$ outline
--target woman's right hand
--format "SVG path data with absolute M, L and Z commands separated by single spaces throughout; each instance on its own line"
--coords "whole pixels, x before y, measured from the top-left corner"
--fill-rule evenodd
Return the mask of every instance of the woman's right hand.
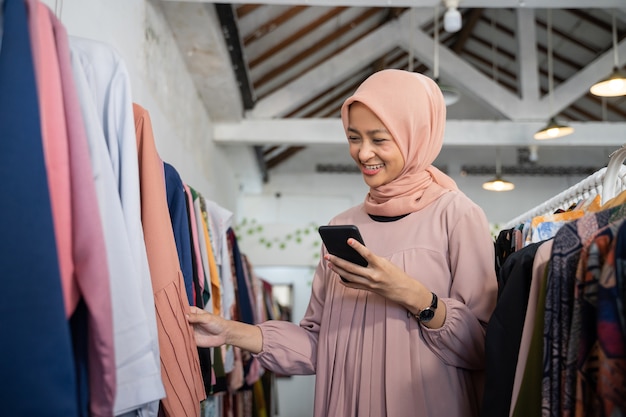
M 195 341 L 198 347 L 215 347 L 227 344 L 235 346 L 253 353 L 260 353 L 262 349 L 263 339 L 262 333 L 259 327 L 254 325 L 244 323 L 232 320 L 228 320 L 220 316 L 212 314 L 195 306 L 191 306 L 189 314 L 187 316 L 189 323 L 193 325 Z
M 215 347 L 220 346 L 226 343 L 225 333 L 226 329 L 226 320 L 221 317 L 217 316 L 195 306 L 190 306 L 190 312 L 187 316 L 188 321 L 193 325 L 195 340 L 198 347 Z

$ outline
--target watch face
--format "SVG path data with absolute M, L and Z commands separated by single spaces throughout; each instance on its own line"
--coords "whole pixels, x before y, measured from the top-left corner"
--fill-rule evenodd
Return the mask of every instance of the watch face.
M 423 322 L 427 322 L 431 320 L 434 316 L 435 315 L 435 311 L 429 308 L 426 309 L 421 311 L 419 315 L 419 320 Z

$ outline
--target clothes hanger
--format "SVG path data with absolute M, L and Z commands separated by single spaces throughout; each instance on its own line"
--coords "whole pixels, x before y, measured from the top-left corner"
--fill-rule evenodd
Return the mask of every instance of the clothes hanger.
M 55 0 L 55 3 L 54 12 L 59 21 L 62 21 L 61 17 L 62 13 L 63 4 L 63 0 Z
M 623 191 L 623 187 L 618 191 L 616 189 L 617 180 L 621 170 L 622 170 L 624 160 L 626 160 L 626 145 L 623 146 L 609 155 L 609 161 L 602 184 L 602 203 L 603 205 L 616 196 L 619 191 Z

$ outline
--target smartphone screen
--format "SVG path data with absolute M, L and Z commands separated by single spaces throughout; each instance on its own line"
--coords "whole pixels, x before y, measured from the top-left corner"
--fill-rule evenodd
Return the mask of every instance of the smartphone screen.
M 356 264 L 363 266 L 367 266 L 367 261 L 354 249 L 347 244 L 348 238 L 353 238 L 363 244 L 364 242 L 357 227 L 354 225 L 325 225 L 319 227 L 318 231 L 329 253 Z

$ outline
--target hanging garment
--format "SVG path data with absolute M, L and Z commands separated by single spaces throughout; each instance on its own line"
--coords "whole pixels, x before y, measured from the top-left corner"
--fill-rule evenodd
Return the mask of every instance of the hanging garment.
M 194 305 L 200 308 L 204 308 L 204 301 L 202 298 L 202 286 L 204 279 L 204 268 L 202 262 L 202 257 L 200 253 L 200 245 L 199 241 L 197 224 L 198 220 L 193 205 L 193 198 L 191 190 L 187 184 L 183 184 L 185 191 L 186 204 L 190 225 L 191 246 L 193 251 L 192 264 L 193 268 L 194 290 Z
M 70 38 L 71 64 L 90 152 L 92 171 L 104 233 L 108 266 L 110 270 L 117 383 L 114 411 L 116 416 L 139 409 L 144 417 L 157 417 L 159 400 L 165 396 L 160 370 L 160 360 L 153 292 L 149 273 L 139 209 L 133 201 L 139 199 L 138 172 L 134 128 L 131 137 L 125 137 L 124 108 L 131 112 L 133 108 L 118 104 L 131 102 L 124 80 L 128 80 L 123 63 L 108 45 L 86 39 Z M 124 165 L 114 164 L 110 155 L 109 141 L 113 143 L 130 141 L 133 146 L 119 146 L 127 156 Z M 103 114 L 107 114 L 108 124 L 117 124 L 120 128 L 111 132 L 108 140 L 103 127 Z M 126 206 L 122 205 L 118 180 L 123 179 L 131 184 L 126 186 Z M 134 186 L 137 194 L 134 198 L 130 191 Z
M 75 373 L 69 328 L 65 312 L 43 150 L 38 101 L 25 4 L 23 0 L 4 0 L 4 31 L 0 53 L 0 175 L 0 194 L 4 197 L 0 208 L 0 228 L 2 235 L 0 242 L 0 276 L 3 284 L 0 293 L 0 332 L 2 339 L 0 346 L 0 374 L 5 382 L 0 392 L 0 402 L 3 415 L 12 416 L 71 417 L 78 416 Z
M 115 387 L 114 349 L 109 278 L 101 224 L 97 209 L 97 205 L 85 139 L 75 94 L 67 45 L 67 34 L 58 20 L 46 5 L 36 0 L 26 0 L 29 16 L 29 23 L 38 91 L 44 153 L 50 193 L 66 312 L 71 321 L 78 380 L 78 394 L 83 412 L 98 416 L 112 416 Z
M 162 373 L 167 397 L 162 400 L 162 410 L 165 416 L 176 417 L 198 417 L 200 410 L 200 402 L 206 398 L 193 331 L 185 316 L 190 310 L 184 282 L 179 265 L 174 236 L 169 218 L 164 179 L 163 165 L 156 148 L 149 113 L 138 104 L 133 104 L 140 171 L 142 221 L 154 293 L 154 299 L 157 312 Z
M 61 88 L 59 64 L 47 7 L 36 0 L 26 0 L 29 18 L 29 25 L 39 100 L 41 128 L 48 181 L 60 269 L 67 317 L 71 316 L 80 298 L 78 286 L 73 274 L 71 214 L 70 192 L 69 154 Z
M 626 216 L 626 206 L 619 206 L 587 215 L 577 221 L 564 225 L 555 235 L 549 273 L 544 330 L 544 346 L 546 350 L 544 361 L 542 388 L 542 406 L 547 415 L 558 416 L 565 410 L 571 410 L 576 398 L 576 385 L 575 374 L 570 368 L 574 366 L 576 361 L 572 356 L 571 346 L 579 342 L 576 336 L 580 331 L 580 321 L 572 321 L 575 313 L 575 296 L 576 280 L 581 281 L 582 270 L 578 268 L 583 248 L 612 223 Z
M 215 230 L 213 242 L 215 246 L 215 259 L 217 264 L 220 281 L 221 309 L 221 313 L 224 318 L 228 319 L 232 319 L 232 313 L 235 303 L 235 293 L 232 267 L 227 234 L 227 230 L 232 227 L 233 217 L 233 213 L 210 200 L 206 200 L 207 210 L 214 226 Z M 227 374 L 232 371 L 234 366 L 234 354 L 232 345 L 223 345 L 221 349 L 224 362 L 224 370 Z
M 537 250 L 541 243 L 533 243 L 509 255 L 502 266 L 499 276 L 499 291 L 498 302 L 487 326 L 485 345 L 486 368 L 485 385 L 481 412 L 481 416 L 486 417 L 507 416 L 510 409 L 512 388 L 514 382 L 516 366 L 531 283 L 534 257 Z
M 535 254 L 533 262 L 533 266 L 530 290 L 529 291 L 528 300 L 516 366 L 515 377 L 511 397 L 511 406 L 509 414 L 511 417 L 516 405 L 531 349 L 533 334 L 533 328 L 540 306 L 543 306 L 545 299 L 545 293 L 541 299 L 539 294 L 541 289 L 546 287 L 547 271 L 547 267 L 551 254 L 553 238 L 540 245 Z M 537 402 L 537 410 L 540 411 L 540 389 L 537 389 L 539 399 Z M 543 320 L 539 328 L 543 329 Z M 539 387 L 540 383 L 538 382 L 534 387 Z M 543 316 L 543 309 L 540 314 Z M 540 340 L 534 343 L 540 343 Z M 487 360 L 491 360 L 488 356 Z
M 68 37 L 64 27 L 49 8 L 40 3 L 39 8 L 40 13 L 47 14 L 54 34 L 58 59 L 64 115 L 68 143 L 70 176 L 69 181 L 71 192 L 71 210 L 72 254 L 74 277 L 86 308 L 87 332 L 78 336 L 87 339 L 87 354 L 89 379 L 89 411 L 92 416 L 113 416 L 114 401 L 116 394 L 116 377 L 115 352 L 110 271 L 108 267 L 105 241 L 94 181 L 92 174 L 91 161 L 72 70 Z
M 177 170 L 171 164 L 163 162 L 164 169 L 167 199 L 168 208 L 172 225 L 179 262 L 180 268 L 183 275 L 189 305 L 194 305 L 193 276 L 192 256 L 190 232 L 189 228 L 190 224 L 185 199 L 185 191 L 183 183 Z
M 210 269 L 208 251 L 208 243 L 210 240 L 208 237 L 208 231 L 205 218 L 201 207 L 202 201 L 201 196 L 197 191 L 190 187 L 193 204 L 193 209 L 197 220 L 196 225 L 196 231 L 198 236 L 199 246 L 198 248 L 200 253 L 204 274 L 204 276 L 199 277 L 200 281 L 201 295 L 204 309 L 209 312 L 213 311 L 213 304 L 211 300 L 212 296 L 211 291 L 211 287 L 209 282 L 210 278 Z
M 579 416 L 604 416 L 626 415 L 626 404 L 624 380 L 626 376 L 624 348 L 624 333 L 620 331 L 620 316 L 624 316 L 624 309 L 619 307 L 622 302 L 616 291 L 617 285 L 614 264 L 616 236 L 624 221 L 623 215 L 626 211 L 622 211 L 620 217 L 611 221 L 583 245 L 577 270 L 572 319 L 570 327 L 570 343 L 568 349 L 568 361 L 565 367 L 563 380 L 571 383 L 571 387 L 565 389 L 565 393 L 573 392 L 575 395 L 563 397 L 563 414 Z
M 209 273 L 207 279 L 210 281 L 211 307 L 209 311 L 217 315 L 221 315 L 221 297 L 220 278 L 214 251 L 215 230 L 211 226 L 212 221 L 207 211 L 206 201 L 200 193 L 198 196 L 200 204 L 201 213 L 201 217 L 205 239 L 206 257 L 208 265 L 208 269 Z

